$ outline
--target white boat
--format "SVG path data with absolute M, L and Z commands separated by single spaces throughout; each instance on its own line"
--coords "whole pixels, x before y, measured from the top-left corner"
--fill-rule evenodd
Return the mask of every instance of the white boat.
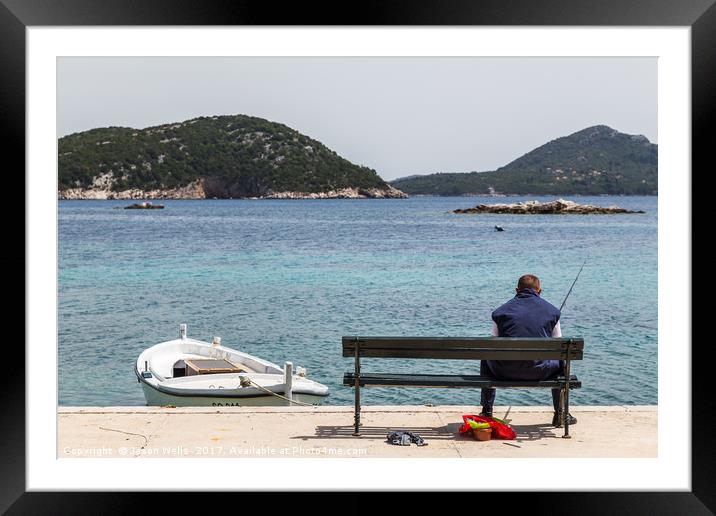
M 186 324 L 181 324 L 180 329 L 180 338 L 157 344 L 140 353 L 135 365 L 135 373 L 143 389 L 148 406 L 284 406 L 300 404 L 318 405 L 330 392 L 325 385 L 306 378 L 306 369 L 298 367 L 294 374 L 292 362 L 286 362 L 283 368 L 278 365 L 237 350 L 222 346 L 218 337 L 211 343 L 189 338 L 186 334 Z

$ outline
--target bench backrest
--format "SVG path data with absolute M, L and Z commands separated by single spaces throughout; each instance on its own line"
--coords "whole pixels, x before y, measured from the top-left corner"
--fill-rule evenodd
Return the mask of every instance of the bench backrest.
M 487 360 L 581 360 L 583 356 L 584 338 L 521 338 L 497 337 L 384 337 L 344 336 L 342 339 L 343 357 L 354 357 L 357 349 L 359 357 L 410 358 Z

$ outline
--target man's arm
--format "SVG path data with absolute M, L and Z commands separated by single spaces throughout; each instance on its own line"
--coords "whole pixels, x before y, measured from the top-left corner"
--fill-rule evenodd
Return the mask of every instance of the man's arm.
M 556 325 L 554 326 L 551 337 L 556 338 L 562 337 L 561 327 L 560 326 L 560 322 L 558 321 Z
M 493 320 L 492 332 L 492 336 L 497 337 L 499 336 L 499 330 L 497 325 Z

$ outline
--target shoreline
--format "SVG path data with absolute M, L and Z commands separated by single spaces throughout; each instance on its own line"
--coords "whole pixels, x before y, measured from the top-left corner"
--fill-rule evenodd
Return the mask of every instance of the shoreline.
M 71 188 L 58 191 L 57 200 L 192 200 L 215 199 L 307 199 L 366 198 L 408 198 L 407 194 L 389 185 L 385 187 L 349 187 L 318 192 L 296 191 L 280 191 L 276 192 L 269 190 L 262 195 L 254 196 L 242 196 L 234 197 L 229 190 L 213 188 L 206 184 L 206 180 L 198 180 L 185 186 L 171 189 L 157 189 L 153 190 L 131 189 L 116 191 L 108 188 L 103 184 L 94 185 L 90 188 Z
M 79 197 L 75 198 L 57 197 L 57 201 L 143 201 L 147 200 L 154 201 L 208 201 L 217 200 L 221 201 L 232 200 L 285 200 L 289 201 L 296 200 L 371 200 L 376 199 L 385 200 L 427 198 L 442 198 L 446 199 L 455 198 L 465 199 L 474 198 L 499 198 L 499 197 L 488 195 L 461 195 L 449 196 L 418 194 L 412 194 L 405 197 L 347 197 L 343 196 L 329 197 L 231 197 L 222 198 L 214 197 L 198 197 L 184 198 L 162 197 L 110 198 Z M 658 195 L 646 194 L 596 194 L 592 195 L 586 194 L 561 194 L 567 197 L 619 197 L 624 198 L 651 197 L 658 198 Z M 504 197 L 540 197 L 547 198 L 556 196 L 549 194 L 511 194 Z
M 272 200 L 287 201 L 310 200 L 401 200 L 410 198 L 408 197 L 368 197 L 364 196 L 358 197 L 347 197 L 343 196 L 333 197 L 313 197 L 308 196 L 304 197 L 234 197 L 220 198 L 216 197 L 198 198 L 147 197 L 127 198 L 93 198 L 89 197 L 79 198 L 68 198 L 58 197 L 57 201 L 216 201 L 226 201 L 230 200 L 239 201 L 255 200 L 259 201 Z
M 658 194 L 582 194 L 561 193 L 557 194 L 551 194 L 539 193 L 541 194 L 528 193 L 495 195 L 485 193 L 487 194 L 471 194 L 449 195 L 423 194 L 407 194 L 411 197 L 429 197 L 462 198 L 469 198 L 473 197 L 486 198 L 524 197 L 557 197 L 561 196 L 572 197 L 658 197 Z

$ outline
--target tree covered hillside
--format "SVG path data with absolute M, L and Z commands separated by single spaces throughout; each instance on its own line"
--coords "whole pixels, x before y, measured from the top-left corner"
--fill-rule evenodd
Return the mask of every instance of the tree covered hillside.
M 203 178 L 211 191 L 207 195 L 222 197 L 250 197 L 285 191 L 322 192 L 345 188 L 388 188 L 387 184 L 370 168 L 356 165 L 341 157 L 321 143 L 282 124 L 244 115 L 207 117 L 142 129 L 118 127 L 99 128 L 62 137 L 58 141 L 59 189 L 105 187 L 115 191 L 131 189 L 170 189 L 184 186 Z
M 493 172 L 441 173 L 395 180 L 390 184 L 409 194 L 444 195 L 461 195 L 499 193 L 508 194 L 535 194 L 564 195 L 573 194 L 596 195 L 604 194 L 619 195 L 647 195 L 658 194 L 658 147 L 643 136 L 625 134 L 603 125 L 588 128 L 568 136 L 552 140 Z

